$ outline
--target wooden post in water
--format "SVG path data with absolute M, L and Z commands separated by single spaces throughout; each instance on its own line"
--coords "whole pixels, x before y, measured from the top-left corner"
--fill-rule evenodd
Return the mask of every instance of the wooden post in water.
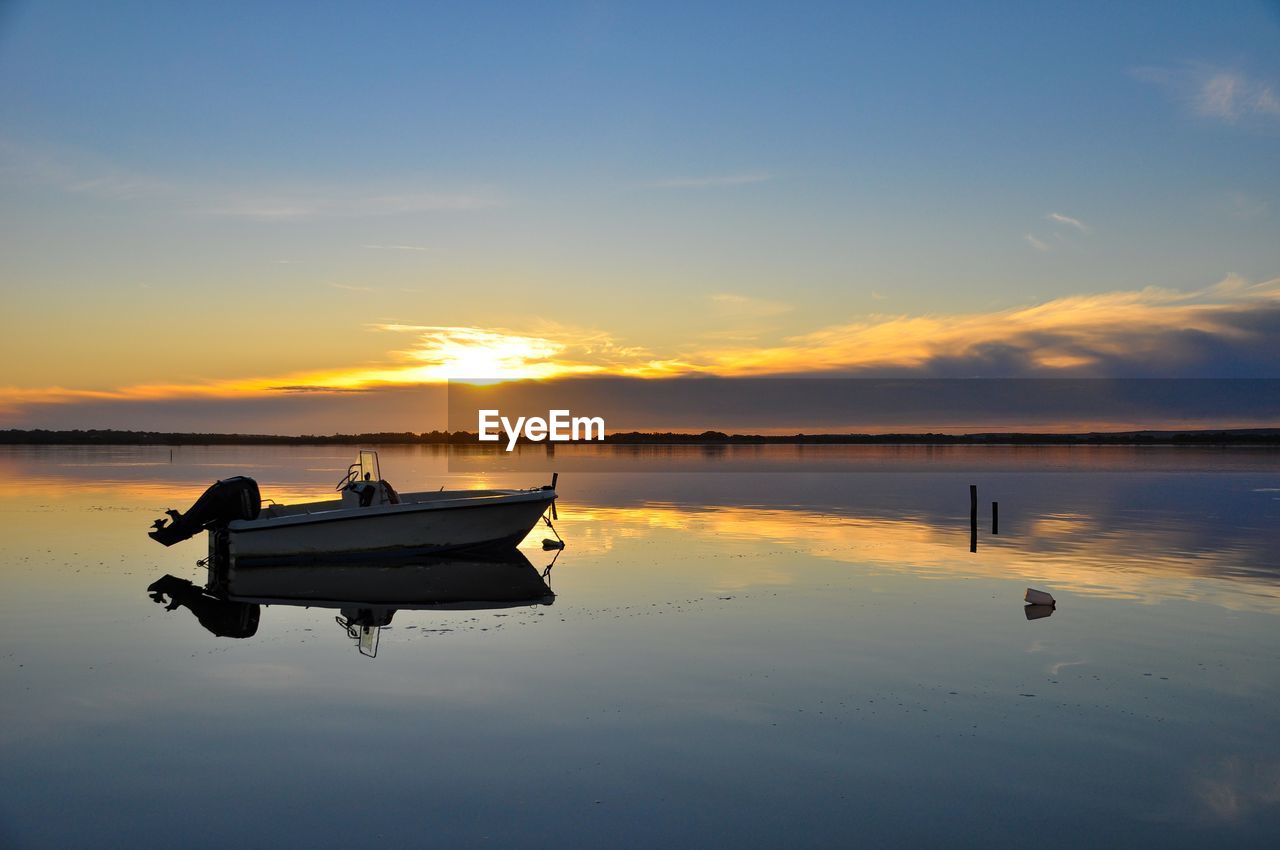
M 970 541 L 970 552 L 977 552 L 977 485 L 970 485 L 970 528 L 971 532 Z
M 999 535 L 999 512 L 998 501 L 992 501 L 992 535 Z

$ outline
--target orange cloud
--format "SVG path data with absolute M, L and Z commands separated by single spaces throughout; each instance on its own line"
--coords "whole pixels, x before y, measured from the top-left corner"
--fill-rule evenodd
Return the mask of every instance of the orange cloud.
M 1274 362 L 1266 351 L 1277 335 L 1256 317 L 1280 313 L 1280 278 L 1254 285 L 1232 278 L 1191 293 L 1158 288 L 1065 297 L 1034 305 L 984 313 L 876 316 L 754 346 L 709 345 L 664 353 L 622 343 L 606 332 L 545 324 L 537 331 L 382 323 L 375 330 L 411 336 L 410 344 L 388 351 L 381 362 L 343 368 L 177 384 L 139 384 L 106 391 L 57 387 L 0 389 L 0 415 L 16 417 L 33 405 L 112 401 L 251 397 L 302 392 L 338 393 L 442 383 L 450 379 L 516 380 L 605 375 L 651 378 L 683 375 L 756 376 L 787 374 L 863 374 L 879 370 L 1000 377 L 1029 374 L 1070 377 L 1114 374 L 1117 365 L 1172 373 L 1214 366 L 1205 352 L 1238 351 L 1260 363 Z
M 1252 286 L 1232 277 L 1214 286 L 1188 293 L 1156 288 L 1060 298 L 1037 305 L 984 313 L 914 316 L 877 316 L 858 322 L 832 326 L 790 338 L 775 346 L 730 348 L 703 352 L 693 359 L 700 370 L 722 375 L 749 375 L 898 368 L 919 369 L 943 360 L 963 360 L 995 349 L 1016 352 L 1026 367 L 1044 370 L 1081 370 L 1115 360 L 1144 361 L 1178 355 L 1168 347 L 1169 334 L 1199 333 L 1219 340 L 1245 342 L 1258 334 L 1236 320 L 1259 307 L 1280 308 L 1280 278 Z

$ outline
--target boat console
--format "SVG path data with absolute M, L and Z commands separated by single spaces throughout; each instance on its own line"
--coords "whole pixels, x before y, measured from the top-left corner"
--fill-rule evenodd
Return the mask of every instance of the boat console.
M 358 460 L 349 466 L 346 474 L 335 487 L 341 494 L 343 508 L 365 507 L 384 504 L 400 504 L 399 495 L 389 483 L 381 479 L 377 452 L 370 450 L 360 450 Z

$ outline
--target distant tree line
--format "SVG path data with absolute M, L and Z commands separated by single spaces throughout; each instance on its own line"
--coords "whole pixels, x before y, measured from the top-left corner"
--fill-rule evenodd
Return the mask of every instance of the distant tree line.
M 166 432 L 102 429 L 48 430 L 42 429 L 24 430 L 12 429 L 0 432 L 0 444 L 85 445 L 305 445 L 350 444 L 457 444 L 476 442 L 475 435 L 465 432 L 434 431 L 421 433 L 407 432 L 377 432 L 353 434 L 313 435 L 279 435 Z
M 1013 444 L 1092 445 L 1280 445 L 1280 429 L 1235 429 L 1227 430 L 1139 431 L 1062 434 L 1032 433 L 994 433 L 954 434 L 932 433 L 748 435 L 709 431 L 698 433 L 658 432 L 627 432 L 608 434 L 604 442 L 619 445 L 815 444 L 819 445 L 838 444 L 1006 445 Z M 252 434 L 189 433 L 98 429 L 80 430 L 13 429 L 0 431 L 0 444 L 21 445 L 441 445 L 467 445 L 501 451 L 505 445 L 479 442 L 475 433 L 466 431 L 392 432 L 295 436 Z

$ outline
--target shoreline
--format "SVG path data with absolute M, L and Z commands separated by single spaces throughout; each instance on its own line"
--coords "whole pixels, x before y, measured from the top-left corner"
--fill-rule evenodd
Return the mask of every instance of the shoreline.
M 627 432 L 607 435 L 605 441 L 583 441 L 554 444 L 521 440 L 520 446 L 568 447 L 576 445 L 605 446 L 749 446 L 772 445 L 1070 446 L 1118 445 L 1131 446 L 1241 446 L 1280 447 L 1280 428 L 1247 429 L 1159 430 L 1068 433 L 1019 432 L 986 432 L 966 434 L 924 433 L 755 435 L 710 431 L 697 434 L 670 432 Z M 505 453 L 505 448 L 495 444 L 481 444 L 471 432 L 386 432 L 322 435 L 275 435 L 131 431 L 98 429 L 78 430 L 12 429 L 0 431 L 0 445 L 89 446 L 132 446 L 393 445 L 452 446 Z

